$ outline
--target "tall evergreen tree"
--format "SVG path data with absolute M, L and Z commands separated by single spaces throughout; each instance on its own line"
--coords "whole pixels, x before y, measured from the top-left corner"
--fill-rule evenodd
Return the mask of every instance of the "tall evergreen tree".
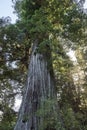
M 20 110 L 18 120 L 15 127 L 15 130 L 21 130 L 21 129 L 25 130 L 32 129 L 37 130 L 41 129 L 45 130 L 70 129 L 80 129 L 77 121 L 75 117 L 77 112 L 80 111 L 80 98 L 78 97 L 76 87 L 73 82 L 72 77 L 70 73 L 69 67 L 71 66 L 69 59 L 66 55 L 66 49 L 64 52 L 64 47 L 71 47 L 77 43 L 82 43 L 82 37 L 84 40 L 83 29 L 85 26 L 85 22 L 84 15 L 83 11 L 81 7 L 83 3 L 80 0 L 79 4 L 77 1 L 65 0 L 60 1 L 54 0 L 48 0 L 42 1 L 36 0 L 14 0 L 14 7 L 19 17 L 19 19 L 15 25 L 10 24 L 8 21 L 0 21 L 0 50 L 1 56 L 0 60 L 2 64 L 1 65 L 0 75 L 3 80 L 0 81 L 1 85 L 0 92 L 3 92 L 1 99 L 4 99 L 0 105 L 3 111 L 3 107 L 4 108 L 2 121 L 0 123 L 1 126 L 5 120 L 5 124 L 9 124 L 7 129 L 10 129 L 11 124 L 14 124 L 14 120 L 11 116 L 7 116 L 10 111 L 12 116 L 13 113 L 10 107 L 12 107 L 14 102 L 15 95 L 21 92 L 21 87 L 17 88 L 16 83 L 13 89 L 13 84 L 15 82 L 20 85 L 25 82 L 23 80 L 27 70 L 28 70 L 28 74 L 25 89 L 23 93 L 23 99 Z M 56 80 L 54 78 L 53 65 L 55 70 Z M 16 68 L 12 66 L 15 62 Z M 57 106 L 57 99 L 60 102 Z M 5 129 L 7 128 L 2 126 L 1 129 Z M 63 39 L 60 44 L 59 39 Z M 59 105 L 60 103 L 61 110 L 59 110 Z M 55 80 L 57 84 L 57 88 L 55 85 Z M 63 114 L 61 117 L 61 111 Z M 73 119 L 69 121 L 71 117 Z M 11 117 L 12 121 L 9 119 Z
M 24 94 L 19 114 L 18 120 L 14 129 L 15 130 L 40 130 L 38 129 L 51 130 L 61 129 L 65 126 L 55 124 L 57 116 L 52 120 L 52 113 L 55 114 L 56 107 L 56 103 L 52 104 L 51 105 L 50 100 L 54 100 L 54 102 L 56 101 L 57 97 L 55 84 L 52 64 L 51 49 L 52 44 L 51 37 L 56 37 L 57 39 L 58 35 L 62 37 L 67 38 L 73 41 L 78 41 L 80 40 L 79 35 L 81 35 L 81 31 L 82 23 L 81 25 L 82 15 L 81 10 L 77 9 L 77 3 L 74 2 L 69 0 L 60 2 L 61 1 L 53 0 L 47 1 L 29 0 L 31 1 L 27 0 L 22 1 L 18 0 L 15 5 L 16 5 L 15 8 L 19 15 L 21 20 L 25 23 L 25 30 L 27 35 L 28 41 L 26 42 L 30 41 L 31 46 L 31 52 L 30 61 L 28 69 L 27 85 L 26 85 Z M 40 113 L 40 110 L 43 110 L 43 115 L 38 115 L 38 110 Z M 62 120 L 60 116 L 59 120 L 60 124 L 62 124 Z M 48 111 L 47 107 L 50 106 L 49 110 Z M 46 107 L 46 102 L 48 102 L 47 106 Z M 60 113 L 60 111 L 57 112 Z

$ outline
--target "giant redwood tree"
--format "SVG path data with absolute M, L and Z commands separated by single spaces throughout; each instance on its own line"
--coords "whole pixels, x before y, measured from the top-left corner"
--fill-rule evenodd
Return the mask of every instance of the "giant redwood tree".
M 54 77 L 52 65 L 51 51 L 49 37 L 49 32 L 51 28 L 50 23 L 47 19 L 44 11 L 44 3 L 41 1 L 30 1 L 26 0 L 28 1 L 23 1 L 22 6 L 24 11 L 25 11 L 23 15 L 28 22 L 28 18 L 29 19 L 29 23 L 25 25 L 25 29 L 27 25 L 29 30 L 30 28 L 30 33 L 28 30 L 28 34 L 30 38 L 31 46 L 31 53 L 29 65 L 28 70 L 27 84 L 25 88 L 23 99 L 20 110 L 18 120 L 14 129 L 15 130 L 33 130 L 46 129 L 44 130 L 56 129 L 56 125 L 54 125 L 54 121 L 56 120 L 51 118 L 53 118 L 56 107 L 54 101 L 55 103 L 56 97 L 56 93 L 54 81 Z
M 18 119 L 16 124 L 14 130 L 60 130 L 64 129 L 63 122 L 59 113 L 60 113 L 56 100 L 57 100 L 56 88 L 55 83 L 53 70 L 52 63 L 52 58 L 51 53 L 54 39 L 58 40 L 58 35 L 64 37 L 62 38 L 66 37 L 70 39 L 75 41 L 80 34 L 81 32 L 80 28 L 81 28 L 81 14 L 76 8 L 76 3 L 72 1 L 68 0 L 61 1 L 55 0 L 19 0 L 15 1 L 15 9 L 21 21 L 24 23 L 25 27 L 23 31 L 24 31 L 26 39 L 26 42 L 32 47 L 28 50 L 31 50 L 31 54 L 29 57 L 27 82 L 25 88 L 22 102 L 19 113 Z M 76 30 L 74 28 L 75 26 Z

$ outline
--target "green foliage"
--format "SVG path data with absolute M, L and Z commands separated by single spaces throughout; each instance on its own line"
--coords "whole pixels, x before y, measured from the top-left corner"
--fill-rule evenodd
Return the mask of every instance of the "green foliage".
M 85 73 L 84 85 L 82 85 L 85 91 L 80 93 L 77 89 L 79 87 L 75 85 L 73 81 L 73 77 L 71 73 L 74 67 L 74 66 L 67 55 L 67 48 L 72 47 L 71 42 L 74 40 L 73 45 L 78 47 L 79 43 L 83 49 L 82 43 L 86 49 L 86 40 L 87 42 L 86 34 L 87 26 L 86 22 L 87 16 L 81 8 L 81 4 L 78 4 L 70 0 L 60 0 L 62 1 L 54 0 L 46 0 L 42 1 L 36 0 L 13 0 L 15 10 L 18 15 L 19 19 L 16 24 L 10 24 L 10 18 L 1 18 L 0 21 L 0 66 L 0 106 L 3 112 L 2 120 L 0 122 L 0 130 L 12 130 L 15 122 L 16 115 L 10 112 L 8 108 L 14 106 L 14 100 L 16 95 L 21 93 L 22 95 L 23 85 L 25 80 L 27 69 L 28 64 L 29 52 L 32 42 L 38 39 L 39 43 L 37 48 L 36 53 L 44 54 L 47 59 L 48 57 L 48 70 L 51 70 L 50 66 L 53 64 L 55 74 L 57 89 L 58 97 L 58 101 L 60 105 L 62 118 L 65 130 L 86 130 L 87 128 L 87 86 L 86 81 L 87 77 Z M 44 119 L 44 127 L 41 123 L 40 130 L 48 127 L 54 128 L 57 130 L 62 130 L 60 121 L 61 122 L 58 118 L 58 114 L 56 110 L 52 110 L 55 103 L 55 100 L 48 99 L 42 103 L 40 110 L 37 111 L 36 115 Z M 85 61 L 84 66 L 84 72 L 87 73 L 86 60 L 86 54 L 87 49 L 82 51 L 84 52 L 83 56 Z M 77 62 L 81 65 L 82 59 L 79 60 L 79 57 L 77 57 L 79 61 Z M 25 115 L 23 121 L 27 121 L 28 119 Z M 11 65 L 15 62 L 16 68 Z M 59 42 L 59 37 L 65 41 L 60 40 Z M 52 60 L 50 54 L 52 52 Z M 69 40 L 71 41 L 69 44 Z M 4 112 L 2 108 L 4 108 Z M 7 114 L 10 113 L 10 115 Z
M 56 108 L 57 102 L 55 99 L 46 99 L 48 100 L 43 100 L 41 103 L 41 105 L 39 109 L 37 110 L 36 115 L 40 117 L 41 119 L 42 117 L 43 123 L 43 125 L 42 123 L 39 129 L 41 130 L 48 129 L 54 129 L 58 130 L 62 129 L 63 130 L 62 128 L 63 128 L 59 117 L 57 116 L 59 116 L 58 112 Z
M 42 36 L 43 36 L 45 32 L 48 36 L 49 30 L 51 30 L 50 27 L 51 29 L 50 24 L 51 23 L 47 20 L 47 16 L 43 14 L 45 14 L 45 13 L 43 9 L 38 9 L 40 10 L 36 10 L 34 14 L 33 13 L 32 17 L 28 22 L 30 26 L 28 27 L 32 27 L 31 26 L 33 27 L 29 30 L 31 34 L 36 33 L 38 35 L 39 33 L 39 36 L 41 32 Z
M 16 116 L 16 112 L 11 109 L 10 107 L 6 106 L 5 106 L 2 116 L 2 118 L 0 122 L 0 129 L 3 130 L 13 130 L 15 124 Z

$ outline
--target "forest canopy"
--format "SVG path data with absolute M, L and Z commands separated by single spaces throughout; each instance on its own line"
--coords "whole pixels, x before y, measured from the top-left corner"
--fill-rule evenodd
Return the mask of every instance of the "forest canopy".
M 20 130 L 20 120 L 22 120 L 23 130 L 30 130 L 30 126 L 25 127 L 26 123 L 31 125 L 31 130 L 87 130 L 87 82 L 86 84 L 87 76 L 87 17 L 87 13 L 83 6 L 85 0 L 80 0 L 78 3 L 78 0 L 30 0 L 12 0 L 13 2 L 14 11 L 17 15 L 18 19 L 15 24 L 12 24 L 10 17 L 3 18 L 5 17 L 0 18 L 0 130 Z M 18 111 L 14 109 L 16 102 L 17 98 L 22 98 L 22 104 L 20 110 Z M 26 114 L 28 115 L 27 111 L 29 112 L 30 108 L 28 103 L 31 102 L 32 114 L 29 118 Z M 41 119 L 41 123 L 39 120 L 39 127 L 34 122 L 34 117 L 36 120 Z M 74 54 L 75 61 L 72 60 L 69 53 Z M 25 111 L 25 115 L 21 116 L 23 111 L 24 114 L 23 107 Z M 29 91 L 28 98 L 25 96 Z M 32 123 L 28 122 L 32 118 Z M 33 97 L 30 92 L 30 90 L 33 94 Z M 34 83 L 34 88 L 32 87 Z M 44 98 L 44 103 L 42 102 Z M 27 107 L 24 105 L 27 104 Z M 37 126 L 37 129 L 34 127 Z M 53 110 L 55 107 L 55 111 Z M 28 81 L 30 84 L 29 86 Z

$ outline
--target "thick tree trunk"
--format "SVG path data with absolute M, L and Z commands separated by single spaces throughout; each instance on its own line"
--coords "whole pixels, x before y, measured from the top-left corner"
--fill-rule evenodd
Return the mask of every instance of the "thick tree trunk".
M 49 128 L 39 128 L 44 126 L 44 116 L 42 115 L 38 115 L 38 109 L 40 114 L 40 109 L 41 107 L 41 111 L 47 108 L 44 105 L 46 100 L 53 99 L 57 96 L 56 95 L 54 84 L 54 79 L 52 74 L 52 70 L 49 69 L 48 62 L 46 57 L 47 56 L 39 53 L 37 53 L 37 43 L 34 43 L 33 47 L 32 48 L 32 52 L 30 60 L 28 73 L 27 84 L 25 90 L 23 99 L 20 110 L 18 120 L 14 129 L 15 130 L 45 130 L 49 130 Z M 47 103 L 48 105 L 50 104 L 48 103 Z

